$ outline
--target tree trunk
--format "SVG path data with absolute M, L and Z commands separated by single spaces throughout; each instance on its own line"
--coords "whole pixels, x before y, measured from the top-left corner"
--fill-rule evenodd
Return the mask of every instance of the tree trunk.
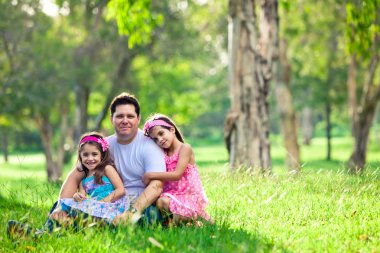
M 311 140 L 313 136 L 313 124 L 312 111 L 310 107 L 309 106 L 305 106 L 302 111 L 302 115 L 301 124 L 302 128 L 303 144 L 308 146 L 311 144 Z
M 63 104 L 60 108 L 61 121 L 60 128 L 60 132 L 58 145 L 57 150 L 57 159 L 56 163 L 57 165 L 57 169 L 61 171 L 60 174 L 62 174 L 62 171 L 64 166 L 65 152 L 66 152 L 65 147 L 66 139 L 69 135 L 69 128 L 68 123 L 69 109 L 67 104 Z
M 351 119 L 352 124 L 351 125 L 351 133 L 354 138 L 355 132 L 355 123 L 353 123 L 357 121 L 357 108 L 356 83 L 357 67 L 356 56 L 354 55 L 350 57 L 352 58 L 351 59 L 348 72 L 348 79 L 347 83 L 348 93 L 348 101 L 349 115 Z
M 74 135 L 74 141 L 77 142 L 82 134 L 86 131 L 87 131 L 88 113 L 88 104 L 90 93 L 90 89 L 83 84 L 79 83 L 77 83 L 75 89 L 76 106 L 75 107 L 75 120 L 76 124 Z
M 370 130 L 373 120 L 375 112 L 375 108 L 371 107 L 365 112 L 358 114 L 358 120 L 355 125 L 356 130 L 354 134 L 354 145 L 352 154 L 349 160 L 349 169 L 351 173 L 360 173 L 364 168 L 366 161 L 366 155 L 368 144 Z
M 231 100 L 231 110 L 225 121 L 230 121 L 229 115 L 235 115 L 233 119 L 232 127 L 226 129 L 225 136 L 229 136 L 225 143 L 229 143 L 230 159 L 232 168 L 237 168 L 243 166 L 247 168 L 252 167 L 264 171 L 271 172 L 271 166 L 270 148 L 269 137 L 269 108 L 268 101 L 269 83 L 272 77 L 272 66 L 274 54 L 278 52 L 278 24 L 277 1 L 273 0 L 261 1 L 261 13 L 259 21 L 255 13 L 257 7 L 255 1 L 229 0 L 229 14 L 230 18 L 229 29 L 229 77 Z
M 43 115 L 37 115 L 35 118 L 40 134 L 46 160 L 46 169 L 49 183 L 50 182 L 57 182 L 61 180 L 62 172 L 62 168 L 58 167 L 56 162 L 54 162 L 52 144 L 52 135 L 53 137 L 52 127 L 50 124 L 47 113 Z
M 355 118 L 352 118 L 352 126 L 354 138 L 354 147 L 348 163 L 350 172 L 353 173 L 359 173 L 363 171 L 366 160 L 366 155 L 370 130 L 374 117 L 377 104 L 380 98 L 380 82 L 376 85 L 374 84 L 375 76 L 379 61 L 379 51 L 374 49 L 380 42 L 380 36 L 376 35 L 373 45 L 373 53 L 365 77 L 360 105 L 350 109 L 352 112 L 351 116 L 355 114 Z M 356 82 L 355 75 L 352 80 L 349 75 L 348 84 L 349 95 L 356 86 Z M 350 65 L 350 71 L 352 66 L 356 66 L 354 56 Z M 349 106 L 352 106 L 351 102 Z
M 2 148 L 3 152 L 4 162 L 7 163 L 9 159 L 8 144 L 8 134 L 7 130 L 3 129 L 2 134 Z
M 331 144 L 332 137 L 331 132 L 332 126 L 331 122 L 331 118 L 332 104 L 333 104 L 330 92 L 334 83 L 334 63 L 336 58 L 337 44 L 338 46 L 337 37 L 337 30 L 336 32 L 334 28 L 332 28 L 329 38 L 329 48 L 331 51 L 327 60 L 327 74 L 325 94 L 326 98 L 325 101 L 326 123 L 326 127 L 327 149 L 327 154 L 326 158 L 327 160 L 331 160 L 332 147 Z
M 300 158 L 298 141 L 297 136 L 296 120 L 296 116 L 294 108 L 292 102 L 292 96 L 290 90 L 290 83 L 291 67 L 287 57 L 286 50 L 286 42 L 281 39 L 279 56 L 280 61 L 276 65 L 276 85 L 275 90 L 277 102 L 277 108 L 280 114 L 281 131 L 283 136 L 286 153 L 286 165 L 289 170 L 294 171 L 298 171 L 300 167 Z
M 326 158 L 329 162 L 331 159 L 331 104 L 329 99 L 327 97 L 326 105 L 325 103 L 326 121 L 326 130 L 327 148 L 327 154 Z

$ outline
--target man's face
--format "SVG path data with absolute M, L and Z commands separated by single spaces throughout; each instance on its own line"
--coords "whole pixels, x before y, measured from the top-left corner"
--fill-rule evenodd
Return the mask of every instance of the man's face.
M 140 116 L 137 116 L 134 105 L 130 104 L 122 104 L 124 105 L 120 105 L 116 106 L 115 111 L 112 117 L 111 116 L 111 121 L 115 131 L 117 137 L 123 139 L 128 140 L 132 138 L 136 135 L 140 121 Z

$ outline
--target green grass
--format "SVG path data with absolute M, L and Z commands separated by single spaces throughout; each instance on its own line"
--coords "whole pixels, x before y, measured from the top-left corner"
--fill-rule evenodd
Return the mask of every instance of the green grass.
M 368 158 L 368 166 L 362 175 L 355 176 L 346 173 L 345 164 L 351 152 L 351 140 L 347 138 L 335 138 L 333 142 L 332 161 L 325 161 L 325 140 L 315 139 L 310 147 L 302 147 L 302 172 L 299 176 L 289 175 L 283 164 L 283 149 L 280 143 L 272 142 L 272 152 L 274 168 L 274 175 L 266 178 L 255 172 L 229 172 L 227 164 L 227 155 L 223 145 L 199 147 L 195 148 L 196 158 L 204 186 L 210 201 L 209 211 L 216 221 L 216 225 L 200 228 L 186 227 L 166 229 L 160 227 L 150 228 L 138 228 L 124 227 L 115 232 L 94 227 L 87 228 L 80 232 L 65 231 L 41 238 L 37 242 L 30 239 L 11 241 L 6 236 L 4 228 L 8 219 L 22 220 L 34 225 L 41 226 L 45 220 L 50 207 L 58 195 L 60 186 L 46 183 L 46 174 L 43 168 L 43 159 L 41 155 L 13 156 L 9 164 L 0 163 L 0 219 L 0 252 L 28 251 L 43 252 L 224 252 L 380 252 L 380 171 L 379 167 L 380 149 L 375 143 L 371 143 Z M 69 166 L 65 171 L 66 176 Z

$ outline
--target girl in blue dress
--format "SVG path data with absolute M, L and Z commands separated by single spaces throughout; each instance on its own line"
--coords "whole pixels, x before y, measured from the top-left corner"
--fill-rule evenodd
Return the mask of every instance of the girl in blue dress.
M 78 191 L 74 194 L 72 198 L 65 198 L 60 200 L 61 209 L 52 213 L 51 218 L 64 225 L 71 223 L 71 217 L 75 215 L 79 212 L 93 216 L 93 217 L 105 219 L 106 221 L 110 222 L 118 215 L 129 209 L 129 201 L 125 194 L 125 190 L 121 179 L 113 164 L 109 151 L 108 141 L 99 133 L 95 132 L 91 132 L 83 135 L 80 140 L 78 148 L 78 161 L 81 165 L 77 169 L 86 175 L 81 182 Z

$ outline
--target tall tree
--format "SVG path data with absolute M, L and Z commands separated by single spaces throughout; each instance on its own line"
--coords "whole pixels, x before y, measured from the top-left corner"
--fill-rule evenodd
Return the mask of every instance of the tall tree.
M 283 37 L 288 41 L 288 52 L 293 72 L 292 75 L 292 92 L 295 98 L 303 98 L 295 100 L 295 105 L 298 110 L 302 112 L 302 128 L 304 140 L 304 144 L 309 145 L 313 133 L 314 123 L 320 123 L 316 129 L 327 138 L 327 151 L 326 158 L 330 159 L 332 155 L 331 141 L 333 137 L 332 133 L 334 125 L 342 124 L 345 119 L 341 117 L 341 111 L 345 109 L 343 102 L 345 97 L 344 86 L 345 75 L 342 71 L 345 67 L 344 59 L 345 57 L 339 46 L 342 40 L 344 24 L 342 22 L 343 16 L 342 5 L 332 0 L 321 2 L 317 2 L 310 0 L 303 1 L 283 1 L 281 6 L 288 5 L 287 13 L 291 13 L 291 15 L 282 15 L 282 23 L 281 30 Z M 339 122 L 333 121 L 338 114 Z M 321 15 L 315 15 L 315 13 L 321 13 Z M 320 131 L 323 126 L 324 132 Z
M 23 106 L 14 98 L 18 98 L 14 94 L 18 92 L 18 85 L 21 81 L 25 64 L 22 55 L 27 53 L 30 49 L 26 41 L 35 30 L 38 17 L 38 1 L 22 1 L 0 1 L 0 66 L 1 64 L 0 73 L 0 136 L 4 158 L 6 162 L 8 159 L 10 141 L 9 137 L 15 130 L 14 126 L 17 121 L 12 119 L 19 118 L 19 109 Z
M 68 56 L 71 52 L 66 40 L 65 33 L 59 26 L 55 26 L 53 20 L 41 11 L 39 0 L 32 1 L 13 1 L 9 3 L 1 2 L 3 9 L 8 10 L 4 14 L 6 22 L 2 22 L 2 45 L 9 51 L 8 63 L 5 71 L 1 71 L 11 81 L 2 87 L 1 100 L 4 104 L 1 108 L 0 114 L 11 120 L 13 124 L 12 130 L 27 120 L 29 129 L 36 128 L 40 136 L 46 161 L 46 168 L 49 181 L 58 181 L 62 175 L 65 139 L 68 135 L 69 95 L 70 87 L 70 69 L 68 65 Z M 10 20 L 6 19 L 9 14 Z M 13 20 L 14 16 L 18 19 Z
M 230 157 L 230 165 L 234 168 L 241 166 L 252 167 L 267 172 L 271 171 L 271 163 L 269 135 L 269 109 L 268 100 L 269 86 L 272 76 L 272 69 L 275 58 L 275 54 L 278 53 L 278 4 L 276 0 L 264 0 L 259 2 L 259 7 L 256 1 L 229 0 L 229 74 L 231 105 L 231 109 L 226 118 L 225 133 L 226 142 Z M 257 9 L 260 9 L 260 13 L 257 17 Z
M 291 72 L 291 66 L 287 56 L 287 44 L 285 40 L 281 39 L 279 50 L 279 61 L 275 64 L 276 68 L 276 72 L 275 83 L 276 83 L 275 90 L 277 103 L 277 107 L 280 114 L 280 119 L 281 129 L 284 141 L 284 144 L 286 152 L 286 166 L 292 171 L 298 171 L 300 168 L 300 151 L 298 143 L 296 113 L 293 105 L 292 96 L 290 88 L 291 78 L 290 80 Z
M 361 172 L 364 168 L 366 161 L 366 156 L 370 130 L 374 118 L 376 107 L 380 99 L 379 65 L 380 55 L 380 0 L 362 1 L 350 1 L 347 5 L 347 27 L 348 49 L 350 54 L 349 77 L 347 83 L 348 87 L 350 114 L 352 121 L 352 130 L 354 141 L 353 150 L 349 160 L 349 168 L 351 172 Z M 364 79 L 360 80 L 358 77 L 358 72 L 362 72 Z M 361 95 L 360 101 L 357 100 L 360 95 L 356 91 L 361 90 Z
M 65 144 L 69 141 L 70 133 L 70 113 L 72 109 L 70 105 L 72 101 L 70 98 L 70 93 L 72 89 L 71 69 L 70 62 L 71 45 L 65 43 L 66 34 L 61 27 L 52 25 L 52 26 L 40 31 L 34 35 L 31 43 L 33 50 L 27 57 L 32 60 L 27 66 L 29 74 L 28 79 L 24 81 L 22 88 L 24 94 L 25 106 L 28 105 L 28 115 L 35 124 L 40 134 L 43 150 L 46 160 L 46 168 L 48 180 L 50 182 L 60 181 L 62 177 L 65 153 Z
M 106 7 L 107 1 L 86 0 L 81 2 L 75 1 L 58 1 L 60 5 L 65 7 L 70 11 L 68 16 L 62 18 L 68 19 L 68 23 L 74 24 L 83 35 L 77 41 L 76 47 L 71 61 L 75 70 L 73 79 L 74 83 L 75 99 L 75 122 L 74 139 L 77 140 L 83 132 L 88 131 L 88 107 L 90 95 L 94 88 L 94 83 L 96 83 L 96 77 L 99 76 L 98 68 L 101 63 L 100 56 L 105 43 L 101 36 L 100 31 L 101 27 L 105 25 L 104 16 L 104 10 Z

